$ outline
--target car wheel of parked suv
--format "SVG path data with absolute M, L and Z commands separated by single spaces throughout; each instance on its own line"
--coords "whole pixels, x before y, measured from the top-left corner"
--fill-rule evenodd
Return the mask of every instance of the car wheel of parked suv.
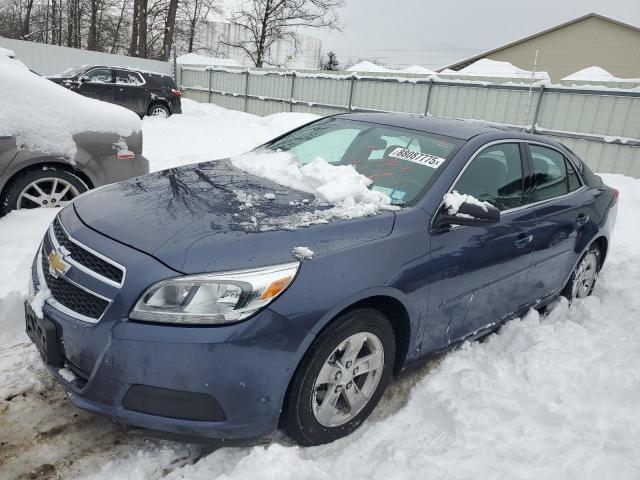
M 582 257 L 575 268 L 564 290 L 563 295 L 571 301 L 576 298 L 583 298 L 589 296 L 593 292 L 597 280 L 600 263 L 600 249 L 596 246 L 592 246 Z
M 295 440 L 304 445 L 316 445 L 330 442 L 353 432 L 369 415 L 381 398 L 391 378 L 395 357 L 395 337 L 393 328 L 385 316 L 377 310 L 365 308 L 350 311 L 339 317 L 317 337 L 305 355 L 296 372 L 288 391 L 282 418 L 282 426 Z
M 151 116 L 163 118 L 166 118 L 170 116 L 170 112 L 168 108 L 164 105 L 160 104 L 154 104 L 149 108 L 148 115 Z
M 62 207 L 82 193 L 88 190 L 88 186 L 76 175 L 66 170 L 50 166 L 42 166 L 22 172 L 7 188 L 1 200 L 2 212 L 5 214 L 12 210 L 38 208 L 57 208 Z

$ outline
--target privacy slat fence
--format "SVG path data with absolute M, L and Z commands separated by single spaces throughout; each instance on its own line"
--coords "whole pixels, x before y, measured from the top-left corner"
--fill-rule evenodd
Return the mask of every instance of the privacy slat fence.
M 640 91 L 634 90 L 531 86 L 526 84 L 514 84 L 459 81 L 420 77 L 406 78 L 376 76 L 364 77 L 353 74 L 326 75 L 321 73 L 289 72 L 255 69 L 202 68 L 183 66 L 180 73 L 180 84 L 186 98 L 261 115 L 287 111 L 328 115 L 350 111 L 390 111 L 489 121 L 555 137 L 584 158 L 597 172 L 620 173 L 640 178 Z

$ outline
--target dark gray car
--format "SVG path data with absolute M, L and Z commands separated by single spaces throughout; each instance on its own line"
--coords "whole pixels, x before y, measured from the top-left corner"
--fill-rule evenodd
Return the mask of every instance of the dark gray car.
M 0 136 L 0 216 L 14 209 L 35 208 L 41 207 L 50 208 L 60 207 L 89 189 L 126 179 L 149 172 L 149 163 L 142 155 L 142 131 L 137 131 L 126 138 L 114 133 L 101 133 L 89 132 L 73 135 L 78 152 L 73 160 L 65 157 L 18 147 L 14 136 Z

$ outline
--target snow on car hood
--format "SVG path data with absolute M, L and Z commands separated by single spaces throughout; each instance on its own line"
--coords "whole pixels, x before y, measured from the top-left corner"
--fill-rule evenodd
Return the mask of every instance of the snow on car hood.
M 386 236 L 392 229 L 395 215 L 385 208 L 387 201 L 377 196 L 369 196 L 356 187 L 354 195 L 330 193 L 331 187 L 320 180 L 317 187 L 327 196 L 322 197 L 318 190 L 308 193 L 282 184 L 283 178 L 277 183 L 239 169 L 234 164 L 244 162 L 247 157 L 242 160 L 221 160 L 172 168 L 104 187 L 74 200 L 75 211 L 88 226 L 118 241 L 148 253 L 180 272 L 189 273 L 235 269 L 291 261 L 293 248 L 306 245 L 317 255 Z M 307 168 L 303 177 L 297 177 L 297 187 L 306 189 L 314 177 Z M 333 178 L 327 170 L 340 168 L 329 165 L 325 167 L 316 165 L 329 178 Z M 333 202 L 324 201 L 328 197 L 335 198 Z
M 4 93 L 0 97 L 0 135 L 15 137 L 18 147 L 55 155 L 59 155 L 74 159 L 77 149 L 73 136 L 85 132 L 105 132 L 127 137 L 141 130 L 141 122 L 138 116 L 127 109 L 101 101 L 84 97 L 33 73 L 22 63 L 6 55 L 0 54 L 0 88 Z

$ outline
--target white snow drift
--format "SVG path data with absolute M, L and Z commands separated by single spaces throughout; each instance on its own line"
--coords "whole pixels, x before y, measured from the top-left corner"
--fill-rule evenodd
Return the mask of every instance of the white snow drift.
M 141 123 L 138 116 L 125 108 L 82 96 L 31 72 L 21 62 L 8 56 L 5 52 L 0 52 L 0 89 L 3 93 L 0 97 L 0 135 L 15 136 L 18 146 L 41 152 L 75 158 L 76 146 L 72 135 L 84 132 L 111 132 L 125 137 L 141 129 Z

